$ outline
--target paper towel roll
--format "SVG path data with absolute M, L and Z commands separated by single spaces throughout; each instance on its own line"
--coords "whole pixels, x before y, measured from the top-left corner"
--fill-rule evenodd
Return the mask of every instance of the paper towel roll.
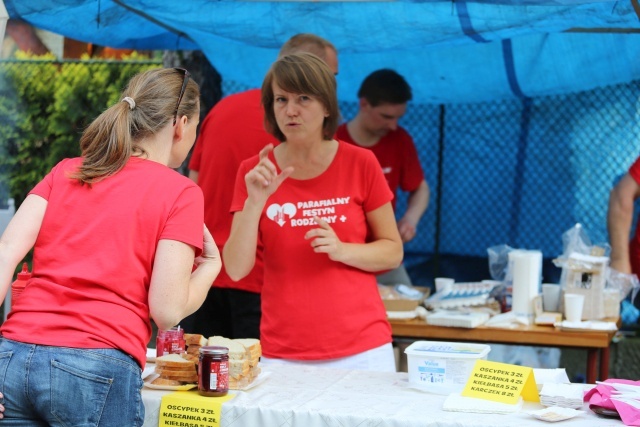
M 531 250 L 514 250 L 509 253 L 509 262 L 512 274 L 512 311 L 518 317 L 524 318 L 531 323 L 534 317 L 533 299 L 539 294 L 539 289 L 541 281 L 542 255 L 541 251 Z

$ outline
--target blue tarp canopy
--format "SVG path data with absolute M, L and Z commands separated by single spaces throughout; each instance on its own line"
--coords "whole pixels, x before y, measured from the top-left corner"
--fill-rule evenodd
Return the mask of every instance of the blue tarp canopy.
M 485 261 L 487 247 L 505 243 L 512 247 L 542 250 L 546 260 L 562 254 L 562 233 L 579 221 L 595 243 L 607 241 L 606 219 L 609 190 L 638 156 L 640 127 L 640 0 L 505 0 L 289 1 L 187 0 L 4 0 L 9 16 L 68 37 L 105 46 L 139 49 L 201 49 L 233 90 L 259 86 L 283 42 L 296 33 L 311 32 L 329 39 L 340 51 L 338 83 L 341 113 L 348 120 L 357 113 L 356 92 L 363 78 L 372 71 L 384 67 L 396 69 L 407 78 L 415 94 L 401 123 L 414 138 L 431 192 L 431 203 L 418 228 L 418 237 L 405 245 L 405 263 L 419 270 L 413 280 L 426 280 L 432 272 L 469 282 L 489 277 L 468 261 L 471 257 Z M 423 271 L 423 258 L 434 254 L 436 270 Z M 405 212 L 406 194 L 398 199 L 399 212 Z M 443 261 L 446 255 L 458 256 L 450 263 Z
M 413 88 L 415 103 L 464 103 L 575 92 L 640 79 L 640 7 L 637 0 L 614 1 L 564 0 L 499 0 L 345 1 L 286 1 L 184 0 L 177 2 L 158 0 L 4 0 L 10 18 L 23 20 L 35 26 L 78 40 L 112 47 L 142 49 L 201 49 L 224 78 L 251 87 L 257 87 L 284 41 L 298 32 L 311 32 L 329 39 L 339 50 L 339 99 L 349 101 L 355 100 L 357 88 L 364 77 L 376 68 L 393 68 L 405 76 Z

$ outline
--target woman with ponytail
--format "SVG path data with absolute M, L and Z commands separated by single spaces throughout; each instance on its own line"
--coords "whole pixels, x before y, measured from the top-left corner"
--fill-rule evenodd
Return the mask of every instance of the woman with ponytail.
M 180 167 L 195 140 L 199 116 L 199 88 L 184 69 L 156 69 L 133 76 L 119 102 L 105 111 L 86 128 L 80 140 L 82 157 L 63 160 L 29 193 L 0 239 L 0 299 L 5 297 L 16 267 L 33 247 L 33 274 L 0 330 L 0 381 L 3 393 L 0 403 L 5 407 L 3 425 L 61 426 L 66 425 L 103 426 L 142 426 L 144 418 L 141 372 L 146 362 L 146 346 L 152 336 L 151 318 L 160 329 L 169 329 L 200 306 L 221 267 L 219 252 L 203 221 L 203 194 L 197 185 L 171 168 Z

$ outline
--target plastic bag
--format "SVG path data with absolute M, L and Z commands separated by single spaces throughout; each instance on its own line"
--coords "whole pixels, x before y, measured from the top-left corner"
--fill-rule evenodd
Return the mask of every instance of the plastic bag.
M 632 294 L 631 301 L 635 301 L 636 296 L 640 287 L 640 282 L 636 275 L 622 273 L 609 267 L 609 260 L 610 246 L 606 244 L 592 245 L 585 229 L 579 223 L 565 232 L 562 237 L 564 250 L 562 255 L 553 261 L 555 265 L 563 269 L 561 281 L 565 293 L 580 293 L 585 294 L 585 306 L 582 316 L 587 318 L 614 317 L 620 316 L 620 303 Z
M 592 245 L 586 231 L 579 222 L 575 226 L 563 233 L 563 255 L 553 261 L 556 266 L 561 267 L 567 266 L 587 268 L 592 267 L 589 262 L 580 262 L 575 259 L 570 259 L 571 255 L 577 253 L 587 255 L 605 256 L 608 257 L 610 252 L 610 246 L 607 244 Z M 628 274 L 622 273 L 607 266 L 605 290 L 617 290 L 618 303 L 622 301 L 631 293 L 631 301 L 634 301 L 640 289 L 640 282 L 635 274 Z
M 610 267 L 609 266 L 607 274 L 606 289 L 617 289 L 619 292 L 619 301 L 624 300 L 631 292 L 631 301 L 634 301 L 640 288 L 640 282 L 635 274 L 628 274 L 622 273 Z
M 572 228 L 564 232 L 562 236 L 563 247 L 563 251 L 562 255 L 555 259 L 553 261 L 555 265 L 561 268 L 565 266 L 565 264 L 572 254 L 579 254 L 593 256 L 602 256 L 609 257 L 610 247 L 608 243 L 593 245 L 585 229 L 580 223 L 576 223 Z
M 563 257 L 567 258 L 570 254 L 575 253 L 590 255 L 592 246 L 591 242 L 586 232 L 580 223 L 577 223 L 570 229 L 564 232 L 562 236 L 563 246 Z
M 508 265 L 509 267 L 509 259 L 508 254 L 514 249 L 505 244 L 489 247 L 487 250 L 488 254 L 490 275 L 493 280 L 502 281 L 510 281 L 510 277 L 507 277 L 509 272 Z

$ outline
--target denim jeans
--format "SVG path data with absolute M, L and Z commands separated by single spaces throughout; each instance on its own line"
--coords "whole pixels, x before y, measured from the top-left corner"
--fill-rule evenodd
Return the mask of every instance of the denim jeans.
M 0 390 L 5 396 L 0 402 L 5 406 L 4 419 L 0 420 L 0 426 L 73 426 L 78 427 L 109 426 L 118 427 L 141 426 L 144 420 L 144 407 L 141 396 L 142 381 L 140 368 L 133 358 L 118 350 L 112 349 L 82 349 L 37 345 L 18 342 L 0 337 Z

